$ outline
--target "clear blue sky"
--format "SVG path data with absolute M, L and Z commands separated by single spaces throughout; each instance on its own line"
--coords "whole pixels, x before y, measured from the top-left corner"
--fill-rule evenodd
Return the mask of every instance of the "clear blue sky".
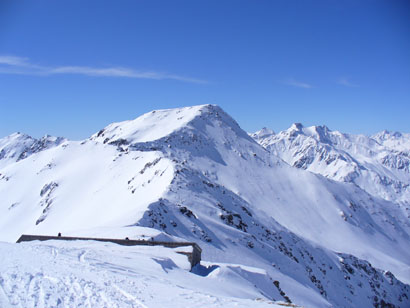
M 384 129 L 410 132 L 410 1 L 390 0 L 349 1 L 323 0 L 230 1 L 216 0 L 157 1 L 51 0 L 0 0 L 0 137 L 19 131 L 39 137 L 47 133 L 74 139 L 85 138 L 111 122 L 132 119 L 150 110 L 211 103 L 219 105 L 235 118 L 246 131 L 253 131 L 266 126 L 278 131 L 288 128 L 293 122 L 302 122 L 305 126 L 327 124 L 331 129 L 345 132 L 371 134 Z

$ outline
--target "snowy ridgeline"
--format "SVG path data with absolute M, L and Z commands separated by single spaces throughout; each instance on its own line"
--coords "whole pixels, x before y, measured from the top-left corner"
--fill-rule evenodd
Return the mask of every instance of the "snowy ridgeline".
M 171 298 L 182 306 L 226 306 L 247 306 L 268 305 L 278 301 L 309 307 L 410 307 L 410 262 L 410 227 L 406 209 L 406 167 L 391 168 L 390 177 L 399 177 L 405 188 L 387 197 L 376 194 L 355 182 L 330 180 L 284 162 L 284 157 L 260 140 L 277 136 L 267 130 L 253 136 L 262 146 L 241 129 L 233 119 L 217 106 L 205 105 L 178 109 L 153 111 L 134 120 L 111 124 L 86 140 L 76 141 L 47 137 L 51 142 L 39 142 L 13 135 L 0 139 L 0 241 L 15 242 L 22 233 L 34 234 L 96 237 L 146 239 L 195 242 L 201 245 L 203 265 L 190 274 L 177 259 L 187 263 L 186 256 L 176 255 L 174 251 L 156 249 L 151 251 L 120 247 L 113 244 L 47 243 L 4 244 L 0 254 L 6 261 L 1 272 L 2 299 L 5 303 L 38 301 L 39 305 L 47 300 L 59 302 L 82 300 L 92 306 L 112 306 L 116 303 L 154 307 L 172 306 Z M 54 268 L 58 275 L 54 280 L 43 277 L 55 277 L 40 263 L 53 258 L 57 251 L 66 266 Z M 386 134 L 376 142 L 387 149 L 400 146 L 401 153 L 406 153 L 405 143 L 397 139 L 391 141 Z M 155 295 L 137 294 L 144 284 L 155 290 Z M 359 138 L 352 144 L 344 142 L 356 154 L 361 143 Z M 387 164 L 382 169 L 368 162 L 367 169 L 387 172 Z M 102 285 L 99 274 L 113 282 Z M 67 297 L 61 292 L 65 287 L 74 293 Z M 37 264 L 30 262 L 36 253 L 40 256 Z M 350 165 L 346 165 L 346 172 L 338 168 L 338 173 L 349 172 Z M 368 176 L 361 165 L 362 179 Z M 135 274 L 125 277 L 127 270 Z

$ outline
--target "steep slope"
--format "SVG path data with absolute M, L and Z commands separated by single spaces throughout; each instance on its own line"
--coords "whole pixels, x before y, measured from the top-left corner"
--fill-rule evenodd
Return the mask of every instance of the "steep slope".
M 394 275 L 406 282 L 410 281 L 409 266 L 409 226 L 405 224 L 402 212 L 385 200 L 373 197 L 354 185 L 340 183 L 291 167 L 272 155 L 245 133 L 232 118 L 217 106 L 205 105 L 194 107 L 151 112 L 131 121 L 112 124 L 83 142 L 68 142 L 4 167 L 0 171 L 8 180 L 0 180 L 0 232 L 5 240 L 13 241 L 21 233 L 73 233 L 80 234 L 109 227 L 113 230 L 125 230 L 136 237 L 138 230 L 153 228 L 171 236 L 197 241 L 204 250 L 203 257 L 207 262 L 237 264 L 259 268 L 266 273 L 263 279 L 251 280 L 265 298 L 279 300 L 290 300 L 306 306 L 323 307 L 380 306 L 388 302 L 402 308 L 409 304 L 410 288 L 396 279 Z M 275 287 L 276 293 L 266 291 L 267 280 Z
M 261 137 L 259 131 L 251 136 L 275 156 L 278 156 L 291 165 L 295 167 L 311 171 L 337 181 L 354 183 L 372 195 L 400 204 L 407 217 L 407 222 L 410 215 L 410 134 L 392 133 L 385 131 L 370 137 L 362 135 L 351 135 L 329 130 L 326 126 L 303 127 L 300 123 L 292 125 L 288 130 L 275 134 L 265 134 Z

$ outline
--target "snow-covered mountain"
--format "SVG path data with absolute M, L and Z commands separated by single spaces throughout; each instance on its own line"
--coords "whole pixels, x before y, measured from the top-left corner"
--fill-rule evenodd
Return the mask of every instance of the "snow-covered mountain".
M 401 308 L 410 305 L 410 268 L 410 227 L 404 212 L 391 201 L 371 194 L 356 185 L 342 183 L 290 166 L 258 144 L 228 115 L 220 108 L 211 104 L 187 108 L 153 111 L 134 120 L 111 124 L 84 141 L 64 141 L 49 147 L 44 147 L 20 160 L 3 157 L 0 172 L 0 240 L 13 242 L 23 233 L 84 235 L 173 238 L 195 241 L 202 247 L 204 264 L 238 269 L 224 270 L 227 275 L 240 276 L 257 289 L 263 299 L 289 301 L 309 307 L 381 307 L 389 303 Z M 13 147 L 5 137 L 0 144 L 11 154 Z M 246 274 L 244 268 L 254 268 L 261 275 Z M 259 134 L 260 139 L 273 136 L 273 132 L 266 131 Z M 212 278 L 210 274 L 203 277 L 205 285 Z
M 273 154 L 281 158 L 292 166 L 316 173 L 337 181 L 354 183 L 370 194 L 399 204 L 407 217 L 407 222 L 410 217 L 410 134 L 384 131 L 369 137 L 362 135 L 352 135 L 329 130 L 326 126 L 319 126 L 305 127 L 299 123 L 295 123 L 289 129 L 276 134 L 267 132 L 266 128 L 251 135 L 254 139 Z
M 47 135 L 39 139 L 31 138 L 33 137 L 23 134 L 19 133 L 15 133 L 4 138 L 0 139 L 0 168 L 11 162 L 15 162 L 26 158 L 31 155 L 44 150 L 57 146 L 67 140 L 61 137 L 55 137 Z

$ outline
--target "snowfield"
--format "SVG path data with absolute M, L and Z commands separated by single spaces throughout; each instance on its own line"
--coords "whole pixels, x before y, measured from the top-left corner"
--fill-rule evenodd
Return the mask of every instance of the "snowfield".
M 290 132 L 277 135 L 266 129 L 250 136 L 221 108 L 210 104 L 185 108 L 153 111 L 134 120 L 111 124 L 84 141 L 69 141 L 63 138 L 47 137 L 41 142 L 20 134 L 15 134 L 0 140 L 0 240 L 14 243 L 21 234 L 67 235 L 184 241 L 197 242 L 202 249 L 202 265 L 191 272 L 186 267 L 186 257 L 164 248 L 123 247 L 112 244 L 79 242 L 71 243 L 59 242 L 2 244 L 2 300 L 11 306 L 14 301 L 20 305 L 69 305 L 157 307 L 176 306 L 243 306 L 272 305 L 279 302 L 306 307 L 410 307 L 410 225 L 406 208 L 407 204 L 406 141 L 407 135 L 380 135 L 377 140 L 345 136 L 322 129 L 318 141 L 314 138 L 319 130 L 295 125 Z M 373 193 L 368 175 L 375 176 L 377 170 L 395 181 L 399 178 L 403 189 L 395 191 L 388 184 L 384 193 Z M 292 150 L 310 154 L 299 165 L 285 159 L 294 155 L 270 145 L 272 140 L 281 137 L 280 145 L 292 144 Z M 326 166 L 331 166 L 336 175 L 352 175 L 351 169 L 358 167 L 357 182 L 330 176 Z M 53 275 L 45 266 L 57 253 L 64 267 L 55 266 Z M 309 165 L 327 170 L 323 175 L 307 171 Z M 381 156 L 374 151 L 381 148 L 385 158 L 382 168 L 375 163 Z M 310 144 L 323 146 L 327 152 L 311 150 Z M 330 148 L 330 138 L 338 147 Z
M 189 273 L 190 266 L 186 257 L 176 253 L 171 249 L 160 247 L 128 247 L 107 243 L 77 241 L 73 242 L 50 241 L 45 243 L 35 242 L 18 244 L 20 245 L 0 243 L 0 252 L 2 259 L 0 266 L 0 304 L 2 308 L 15 307 L 142 307 L 280 307 L 265 298 L 243 275 L 264 276 L 260 272 L 229 265 L 214 265 L 210 270 L 204 267 L 200 273 Z M 272 283 L 271 289 L 275 288 Z

